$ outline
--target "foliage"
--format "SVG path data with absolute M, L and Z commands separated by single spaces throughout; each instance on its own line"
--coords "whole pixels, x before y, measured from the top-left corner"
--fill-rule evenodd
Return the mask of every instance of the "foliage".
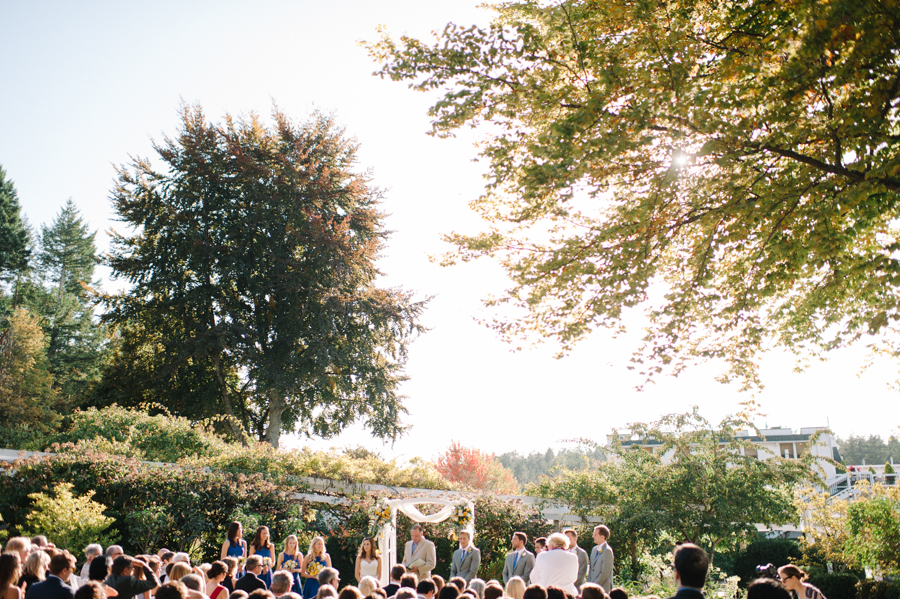
M 493 454 L 487 454 L 478 449 L 465 447 L 458 442 L 453 441 L 444 454 L 439 456 L 435 464 L 437 471 L 449 481 L 469 490 L 485 492 L 489 491 L 500 494 L 513 494 L 518 492 L 518 485 L 511 471 L 502 465 Z
M 273 539 L 288 535 L 283 526 L 296 526 L 296 508 L 306 511 L 306 503 L 292 497 L 293 489 L 285 489 L 265 480 L 261 475 L 232 474 L 191 467 L 155 466 L 132 459 L 90 452 L 78 446 L 67 445 L 54 448 L 57 455 L 17 460 L 9 470 L 10 474 L 0 478 L 0 511 L 15 535 L 23 532 L 30 503 L 29 494 L 42 491 L 62 482 L 72 483 L 74 493 L 96 492 L 95 499 L 108 507 L 106 514 L 116 520 L 115 531 L 111 533 L 129 553 L 137 548 L 132 540 L 142 538 L 142 531 L 131 531 L 127 515 L 163 505 L 172 521 L 158 538 L 160 544 L 171 549 L 189 551 L 196 557 L 208 560 L 218 556 L 231 517 L 238 507 L 258 515 L 271 527 Z
M 89 543 L 99 543 L 105 546 L 111 542 L 111 537 L 105 532 L 116 520 L 103 514 L 107 507 L 93 500 L 94 491 L 88 491 L 82 496 L 74 496 L 72 483 L 59 483 L 54 485 L 54 496 L 49 496 L 43 493 L 31 493 L 27 496 L 33 503 L 33 509 L 25 518 L 28 529 L 34 534 L 44 534 L 59 547 L 66 548 L 76 553 Z
M 94 241 L 96 232 L 90 232 L 73 201 L 69 199 L 49 227 L 43 226 L 41 232 L 40 264 L 45 275 L 53 287 L 48 295 L 44 309 L 48 346 L 47 351 L 55 386 L 67 405 L 82 401 L 87 392 L 100 377 L 100 369 L 104 358 L 102 348 L 105 337 L 105 329 L 95 323 L 90 292 L 94 270 L 98 257 Z
M 471 204 L 487 223 L 483 234 L 447 236 L 459 249 L 447 262 L 487 256 L 497 259 L 513 281 L 502 298 L 487 302 L 514 306 L 494 322 L 506 338 L 555 339 L 565 351 L 596 327 L 625 327 L 625 308 L 644 305 L 649 310 L 649 332 L 633 360 L 647 377 L 681 370 L 694 361 L 722 358 L 747 385 L 758 383 L 756 355 L 773 345 L 816 354 L 873 335 L 892 350 L 900 295 L 900 256 L 895 221 L 900 213 L 900 85 L 898 2 L 724 2 L 677 0 L 663 3 L 622 0 L 603 2 L 517 0 L 492 6 L 498 17 L 486 28 L 447 25 L 433 43 L 387 36 L 367 45 L 381 75 L 421 91 L 442 90 L 443 94 L 431 108 L 432 132 L 443 137 L 466 125 L 485 127 L 481 154 L 489 166 L 486 194 Z
M 227 116 L 221 125 L 207 123 L 200 108 L 184 108 L 178 135 L 154 146 L 167 171 L 156 171 L 147 160 L 135 159 L 129 167 L 121 167 L 113 198 L 117 216 L 137 230 L 132 236 L 114 236 L 110 264 L 116 275 L 132 284 L 129 292 L 107 298 L 109 320 L 120 325 L 135 321 L 148 328 L 159 322 L 176 335 L 162 341 L 175 356 L 203 359 L 214 365 L 220 387 L 220 413 L 239 418 L 275 448 L 284 429 L 328 438 L 359 418 L 378 438 L 395 439 L 404 431 L 402 398 L 397 392 L 406 358 L 406 344 L 423 328 L 417 323 L 425 302 L 414 302 L 407 291 L 377 288 L 375 260 L 387 236 L 378 207 L 380 196 L 367 175 L 356 172 L 356 146 L 329 118 L 319 115 L 297 126 L 275 109 L 272 129 L 253 116 L 243 121 Z M 224 371 L 240 370 L 248 382 L 249 402 L 235 410 L 223 382 Z M 177 319 L 181 331 L 166 324 Z
M 857 584 L 857 597 L 869 599 L 900 599 L 900 584 L 895 582 L 868 580 L 860 580 Z
M 850 465 L 873 464 L 889 461 L 891 457 L 895 459 L 900 459 L 900 438 L 893 436 L 889 437 L 887 441 L 876 435 L 869 435 L 868 437 L 852 435 L 845 439 L 838 439 L 837 443 L 840 448 L 841 454 L 846 464 Z
M 110 452 L 155 461 L 173 463 L 192 456 L 213 457 L 226 450 L 226 442 L 203 426 L 196 425 L 185 418 L 173 416 L 164 411 L 152 416 L 147 412 L 112 405 L 101 409 L 92 408 L 76 411 L 67 419 L 68 428 L 52 437 L 48 443 L 72 443 L 97 440 L 113 444 L 106 447 Z
M 12 180 L 8 179 L 6 171 L 0 165 L 0 281 L 5 280 L 20 271 L 26 269 L 30 251 L 28 246 L 29 240 L 29 232 L 23 220 L 16 190 Z
M 793 563 L 797 564 L 802 551 L 798 543 L 785 539 L 765 539 L 761 538 L 755 540 L 742 549 L 736 552 L 733 559 L 732 572 L 740 578 L 741 585 L 745 586 L 757 577 L 756 567 L 770 563 L 777 567 Z
M 37 317 L 24 308 L 17 308 L 9 319 L 5 328 L 0 333 L 0 419 L 6 427 L 16 428 L 22 433 L 29 429 L 45 434 L 60 419 L 54 410 L 55 393 L 52 388 L 52 380 L 46 355 L 46 340 Z
M 810 488 L 804 488 L 798 492 L 795 502 L 798 510 L 803 511 L 805 522 L 805 535 L 801 541 L 808 548 L 814 548 L 826 562 L 832 562 L 839 572 L 856 565 L 856 561 L 847 557 L 845 548 L 849 540 L 849 533 L 846 522 L 850 501 L 846 499 L 831 498 L 827 492 L 817 492 Z
M 810 575 L 809 583 L 818 588 L 823 592 L 824 596 L 830 599 L 856 599 L 857 595 L 857 585 L 859 581 L 858 577 L 851 573 L 829 573 L 825 572 Z
M 864 497 L 852 502 L 847 509 L 847 523 L 849 531 L 849 537 L 845 552 L 856 557 L 860 563 L 884 574 L 895 575 L 900 574 L 900 488 L 876 485 L 864 493 Z
M 153 505 L 141 510 L 130 513 L 125 516 L 125 526 L 129 532 L 129 543 L 142 554 L 154 553 L 161 545 L 160 541 L 165 536 L 168 529 L 174 526 L 175 520 L 168 512 L 164 505 Z
M 717 427 L 710 424 L 695 409 L 692 413 L 667 415 L 656 423 L 631 425 L 625 435 L 613 434 L 607 451 L 611 459 L 592 472 L 564 472 L 531 488 L 528 492 L 570 506 L 576 514 L 602 516 L 616 531 L 616 541 L 628 547 L 634 573 L 640 569 L 637 560 L 641 551 L 656 544 L 662 534 L 705 547 L 712 560 L 718 548 L 727 549 L 756 536 L 755 524 L 782 524 L 799 520 L 799 513 L 793 502 L 793 485 L 813 477 L 809 460 L 774 457 L 764 460 L 745 454 L 744 449 L 755 449 L 754 443 L 741 433 L 753 425 L 746 414 L 726 418 Z
M 556 452 L 550 447 L 544 452 L 532 452 L 526 456 L 516 451 L 508 452 L 496 456 L 497 461 L 510 470 L 520 485 L 525 485 L 537 482 L 541 476 L 550 475 L 555 468 L 564 468 L 575 471 L 592 468 L 606 459 L 605 453 L 599 448 L 580 447 L 573 449 L 564 448 Z

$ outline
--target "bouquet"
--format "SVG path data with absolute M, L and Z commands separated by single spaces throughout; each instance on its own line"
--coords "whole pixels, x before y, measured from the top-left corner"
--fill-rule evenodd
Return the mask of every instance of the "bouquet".
M 322 569 L 322 565 L 318 562 L 314 560 L 311 560 L 307 567 L 307 574 L 311 577 L 316 577 L 320 573 Z
M 297 562 L 293 560 L 287 560 L 282 564 L 282 568 L 289 571 L 292 571 L 298 568 L 299 566 Z
M 262 559 L 263 565 L 270 568 L 272 565 L 272 559 L 269 557 L 263 557 Z

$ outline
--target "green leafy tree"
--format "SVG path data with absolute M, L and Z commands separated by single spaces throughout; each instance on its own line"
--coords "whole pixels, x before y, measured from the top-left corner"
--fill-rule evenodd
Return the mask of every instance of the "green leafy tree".
M 23 220 L 16 190 L 12 180 L 8 179 L 5 171 L 0 165 L 0 281 L 7 280 L 27 267 L 30 252 L 29 247 L 29 232 Z
M 28 496 L 33 502 L 34 506 L 26 518 L 27 525 L 34 535 L 43 534 L 58 546 L 76 552 L 90 543 L 99 543 L 105 546 L 114 541 L 113 537 L 103 533 L 116 521 L 103 513 L 107 508 L 103 504 L 93 501 L 94 491 L 89 491 L 82 496 L 74 496 L 72 483 L 59 483 L 54 486 L 54 497 L 41 493 L 33 493 Z
M 496 4 L 497 19 L 487 28 L 447 25 L 433 43 L 386 36 L 368 46 L 382 77 L 408 82 L 414 90 L 444 92 L 430 110 L 433 133 L 446 137 L 465 125 L 485 127 L 482 155 L 489 167 L 486 194 L 471 205 L 485 220 L 488 230 L 478 235 L 449 235 L 459 250 L 448 261 L 489 256 L 499 260 L 513 282 L 506 295 L 489 303 L 514 306 L 494 322 L 502 336 L 556 339 L 564 351 L 597 327 L 623 327 L 626 308 L 647 306 L 649 326 L 644 346 L 633 358 L 643 375 L 678 372 L 694 361 L 721 358 L 747 385 L 757 384 L 757 354 L 778 344 L 797 352 L 829 350 L 871 335 L 894 353 L 900 302 L 900 239 L 895 225 L 900 212 L 900 6 L 896 0 L 881 2 L 735 2 L 689 1 L 657 2 L 556 0 L 548 3 L 525 0 Z
M 138 230 L 131 236 L 114 236 L 110 263 L 115 275 L 133 285 L 126 293 L 109 297 L 107 319 L 119 325 L 137 322 L 147 329 L 176 319 L 180 328 L 165 344 L 177 356 L 207 360 L 216 372 L 220 401 L 217 411 L 231 418 L 248 414 L 244 424 L 275 447 L 283 430 L 328 437 L 360 418 L 375 436 L 394 439 L 404 431 L 402 398 L 398 393 L 408 340 L 422 329 L 417 321 L 425 303 L 413 301 L 409 292 L 376 287 L 375 260 L 386 236 L 378 206 L 380 195 L 366 176 L 356 172 L 356 145 L 327 118 L 320 115 L 299 126 L 276 110 L 271 130 L 255 117 L 239 121 L 227 116 L 223 125 L 208 124 L 199 108 L 185 108 L 179 135 L 154 146 L 166 170 L 157 172 L 147 160 L 136 159 L 129 168 L 121 168 L 113 198 L 117 216 Z M 236 411 L 225 380 L 229 369 L 240 370 L 248 385 L 247 403 Z
M 718 548 L 731 548 L 756 535 L 756 524 L 773 525 L 799 521 L 799 513 L 793 502 L 793 486 L 814 477 L 810 456 L 798 460 L 776 457 L 760 460 L 744 451 L 756 446 L 740 432 L 754 426 L 745 415 L 729 417 L 714 427 L 695 410 L 690 413 L 668 415 L 656 422 L 632 424 L 624 439 L 617 434 L 611 435 L 608 450 L 611 459 L 593 472 L 562 472 L 557 478 L 544 480 L 528 492 L 573 506 L 577 514 L 602 516 L 622 522 L 617 537 L 624 540 L 633 561 L 632 570 L 640 569 L 635 562 L 643 548 L 653 547 L 662 534 L 676 540 L 693 542 L 705 548 L 712 559 Z
M 0 333 L 0 418 L 6 430 L 24 427 L 37 433 L 47 433 L 58 422 L 59 417 L 55 410 L 55 393 L 52 387 L 52 377 L 46 355 L 46 340 L 38 318 L 23 308 L 18 308 L 9 319 L 6 326 Z
M 845 548 L 846 553 L 856 557 L 861 564 L 875 569 L 883 574 L 894 575 L 900 572 L 900 489 L 875 484 L 863 499 L 851 502 L 847 510 L 847 525 L 849 532 L 848 542 Z
M 48 336 L 48 357 L 55 384 L 63 401 L 68 404 L 82 403 L 90 387 L 99 380 L 103 356 L 104 330 L 94 320 L 92 301 L 89 292 L 98 258 L 94 241 L 96 232 L 90 232 L 73 201 L 69 199 L 49 227 L 44 225 L 41 230 L 41 249 L 39 257 L 44 274 L 53 286 L 46 300 L 45 313 L 45 326 Z

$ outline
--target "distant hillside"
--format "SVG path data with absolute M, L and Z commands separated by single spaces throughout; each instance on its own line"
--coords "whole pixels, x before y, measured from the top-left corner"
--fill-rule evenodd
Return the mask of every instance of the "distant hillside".
M 581 447 L 574 449 L 563 449 L 557 452 L 550 448 L 543 452 L 532 452 L 526 456 L 515 451 L 497 455 L 496 458 L 502 465 L 511 470 L 521 486 L 537 482 L 542 475 L 550 475 L 553 468 L 560 466 L 575 470 L 581 470 L 595 465 L 606 460 L 606 455 L 599 449 Z

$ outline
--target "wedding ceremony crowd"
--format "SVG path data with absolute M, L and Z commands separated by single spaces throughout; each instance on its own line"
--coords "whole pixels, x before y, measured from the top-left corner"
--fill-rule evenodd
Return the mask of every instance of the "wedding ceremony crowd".
M 594 547 L 589 551 L 577 546 L 577 531 L 570 529 L 533 540 L 535 552 L 529 551 L 527 534 L 514 532 L 500 581 L 478 578 L 482 558 L 471 529 L 458 532 L 459 547 L 453 554 L 449 581 L 432 572 L 437 562 L 434 543 L 426 538 L 423 528 L 417 524 L 410 531 L 411 540 L 405 544 L 402 562 L 390 568 L 388 584 L 380 584 L 384 563 L 373 538 L 365 538 L 358 550 L 353 576 L 357 585 L 343 584 L 340 572 L 333 567 L 322 536 L 313 538 L 306 553 L 300 549 L 297 535 L 288 535 L 278 552 L 265 525 L 258 528 L 248 544 L 240 523 L 231 523 L 218 560 L 211 563 L 192 564 L 189 554 L 162 549 L 151 555 L 126 556 L 121 546 L 91 544 L 83 549 L 85 561 L 79 566 L 73 554 L 48 542 L 45 536 L 9 538 L 0 557 L 0 599 L 349 599 L 628 599 L 625 589 L 613 587 L 613 551 L 607 542 L 611 531 L 603 524 L 593 529 Z M 674 548 L 673 560 L 678 599 L 701 599 L 710 561 L 704 549 L 686 542 Z M 747 599 L 787 599 L 793 595 L 807 599 L 825 599 L 819 590 L 803 581 L 806 573 L 789 564 L 778 569 L 778 579 L 761 579 L 750 584 Z

